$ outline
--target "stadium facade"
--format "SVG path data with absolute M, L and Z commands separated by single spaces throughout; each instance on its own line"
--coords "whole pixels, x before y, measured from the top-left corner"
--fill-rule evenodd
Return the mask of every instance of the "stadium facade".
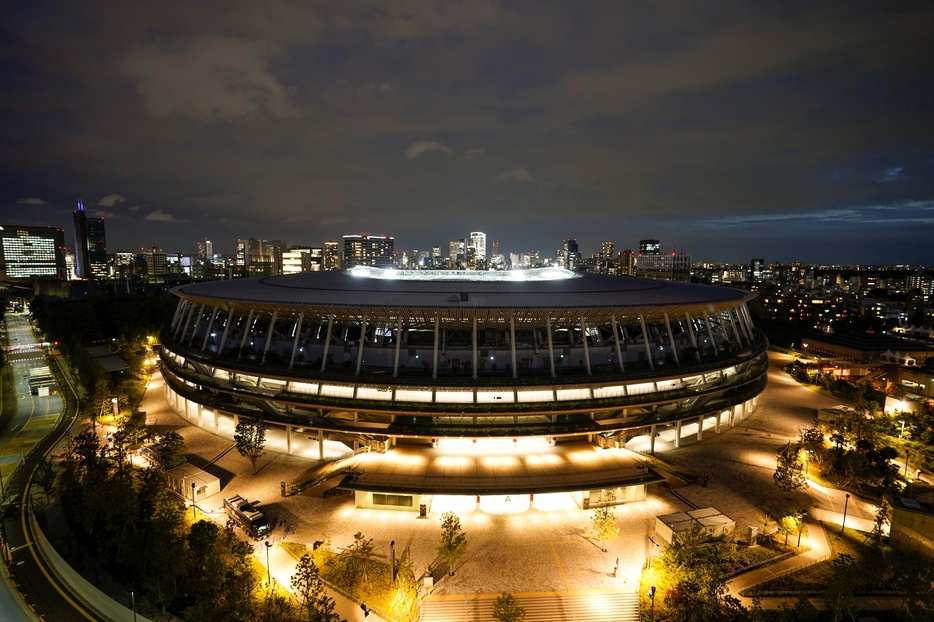
M 321 466 L 300 480 L 283 486 L 284 492 L 337 487 L 354 491 L 358 507 L 429 511 L 435 495 L 455 495 L 477 500 L 496 497 L 533 504 L 553 493 L 569 494 L 580 508 L 644 499 L 647 485 L 663 480 L 644 457 L 655 452 L 657 443 L 677 448 L 685 438 L 739 423 L 755 411 L 767 377 L 766 339 L 753 327 L 746 305 L 753 295 L 733 289 L 546 269 L 508 272 L 404 271 L 360 267 L 346 270 L 184 285 L 172 291 L 180 299 L 172 322 L 163 335 L 162 359 L 166 398 L 179 414 L 216 431 L 246 416 L 262 416 L 291 452 L 296 442 L 316 444 Z M 328 443 L 346 450 L 339 456 L 328 456 Z

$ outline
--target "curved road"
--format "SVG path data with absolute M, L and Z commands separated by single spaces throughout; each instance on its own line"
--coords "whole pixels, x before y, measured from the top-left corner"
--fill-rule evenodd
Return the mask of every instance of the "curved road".
M 45 621 L 78 622 L 96 621 L 102 619 L 68 592 L 39 553 L 31 539 L 25 501 L 30 496 L 32 472 L 39 460 L 68 432 L 76 416 L 76 404 L 69 393 L 39 397 L 31 394 L 27 380 L 30 368 L 48 365 L 62 387 L 67 386 L 56 365 L 50 364 L 44 348 L 39 348 L 25 314 L 6 314 L 7 344 L 24 349 L 7 352 L 7 364 L 3 380 L 3 415 L 0 419 L 0 472 L 5 494 L 2 526 L 7 544 L 4 556 L 15 589 L 33 611 L 26 610 L 9 589 L 0 589 L 0 617 L 4 620 L 36 620 L 36 613 Z M 2 582 L 9 584 L 5 575 Z

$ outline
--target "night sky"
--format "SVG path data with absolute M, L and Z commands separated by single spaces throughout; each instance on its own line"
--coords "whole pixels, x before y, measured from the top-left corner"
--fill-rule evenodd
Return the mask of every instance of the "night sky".
M 690 251 L 696 261 L 747 262 L 754 256 L 774 261 L 934 265 L 934 4 L 927 2 L 572 2 L 464 0 L 355 1 L 120 2 L 20 2 L 0 8 L 0 224 L 54 225 L 72 233 L 71 210 L 81 197 L 90 213 L 106 217 L 109 252 L 157 244 L 167 251 L 194 252 L 199 239 L 211 238 L 217 252 L 233 252 L 238 237 L 260 237 L 313 245 L 357 231 L 394 235 L 397 249 L 428 249 L 480 229 L 509 253 L 536 249 L 549 257 L 567 236 L 577 238 L 585 256 L 598 251 L 601 240 L 615 241 L 617 249 L 637 248 L 639 238 L 660 238 L 664 250 Z

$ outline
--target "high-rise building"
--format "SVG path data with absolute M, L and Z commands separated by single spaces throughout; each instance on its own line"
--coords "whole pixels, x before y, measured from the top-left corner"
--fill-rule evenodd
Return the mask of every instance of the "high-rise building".
M 37 277 L 50 277 L 64 280 L 67 274 L 63 251 L 64 247 L 64 230 L 49 227 L 3 226 L 0 229 L 0 279 L 17 279 Z
M 690 282 L 691 270 L 691 255 L 687 253 L 655 254 L 640 254 L 635 261 L 635 277 L 666 281 Z
M 457 240 L 453 240 L 449 242 L 449 247 L 450 259 L 453 264 L 464 263 L 466 259 L 466 240 L 462 238 Z
M 631 249 L 627 249 L 620 252 L 617 264 L 617 275 L 634 276 L 635 272 L 635 254 Z
M 468 259 L 468 266 L 475 268 L 481 268 L 485 267 L 487 260 L 487 251 L 486 234 L 482 232 L 470 232 L 469 247 L 474 249 L 474 258 L 473 263 Z
M 492 250 L 491 253 L 493 256 L 500 255 L 500 244 L 499 240 L 495 239 L 492 242 L 491 246 Z
M 343 256 L 344 260 L 343 268 L 350 268 L 356 266 L 371 266 L 388 267 L 392 265 L 395 253 L 394 248 L 394 238 L 390 236 L 361 233 L 343 236 L 344 244 Z
M 213 244 L 210 240 L 206 239 L 204 241 L 198 243 L 198 258 L 210 264 L 213 260 Z
M 90 218 L 86 215 L 82 200 L 77 200 L 77 209 L 73 213 L 73 222 L 75 229 L 75 245 L 76 269 L 78 277 L 85 279 L 107 277 L 107 261 L 106 238 L 103 218 Z
M 570 238 L 564 240 L 563 248 L 556 257 L 565 269 L 576 270 L 580 265 L 580 254 L 578 244 L 576 239 Z
M 758 283 L 762 281 L 762 275 L 765 264 L 764 263 L 764 259 L 752 259 L 750 266 L 750 281 L 754 283 Z
M 324 269 L 324 252 L 321 247 L 293 246 L 288 251 L 282 251 L 282 267 L 281 274 L 292 274 L 301 272 L 320 271 Z
M 601 243 L 601 253 L 598 265 L 598 272 L 606 274 L 616 274 L 615 258 L 614 254 L 615 244 L 609 241 Z
M 660 255 L 660 244 L 658 239 L 644 239 L 639 241 L 639 253 L 641 256 L 652 255 Z
M 324 245 L 324 270 L 335 270 L 340 269 L 341 256 L 337 242 L 333 240 L 328 240 Z
M 147 272 L 149 276 L 155 276 L 167 274 L 168 270 L 168 261 L 166 253 L 162 249 L 152 245 L 150 248 L 146 249 L 144 253 Z
M 441 266 L 442 257 L 441 252 L 441 246 L 433 246 L 431 253 L 431 263 L 432 267 L 437 267 Z

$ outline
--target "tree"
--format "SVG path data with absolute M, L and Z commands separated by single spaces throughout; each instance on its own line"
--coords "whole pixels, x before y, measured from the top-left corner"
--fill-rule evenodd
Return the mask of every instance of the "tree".
M 236 449 L 240 454 L 250 460 L 253 470 L 253 475 L 256 474 L 256 461 L 265 454 L 264 450 L 268 426 L 263 419 L 257 416 L 242 418 L 236 426 L 234 438 Z
M 852 556 L 845 553 L 841 553 L 831 561 L 833 573 L 829 581 L 827 589 L 824 594 L 826 604 L 832 613 L 834 622 L 841 620 L 845 612 L 850 612 L 853 605 L 853 591 L 858 571 L 857 565 Z
M 436 550 L 438 554 L 448 566 L 450 575 L 454 575 L 454 565 L 466 554 L 467 546 L 467 539 L 466 535 L 462 530 L 460 520 L 454 512 L 450 511 L 442 514 L 442 531 L 441 540 Z
M 358 560 L 362 568 L 362 572 L 365 582 L 369 583 L 368 578 L 368 569 L 370 558 L 373 552 L 373 538 L 368 539 L 360 532 L 354 533 L 354 543 L 347 548 L 348 552 L 354 560 Z
M 39 461 L 33 476 L 36 483 L 42 489 L 45 494 L 47 502 L 49 502 L 49 493 L 54 485 L 56 476 L 52 459 L 46 458 Z
M 773 479 L 777 487 L 783 491 L 790 492 L 800 490 L 806 487 L 806 478 L 803 473 L 804 469 L 800 456 L 799 448 L 795 445 L 789 443 L 778 451 L 777 458 L 777 464 Z
M 620 530 L 615 523 L 615 514 L 612 507 L 609 504 L 615 500 L 615 495 L 605 492 L 601 494 L 600 505 L 595 509 L 592 518 L 592 529 L 595 536 L 601 543 L 601 549 L 606 552 L 605 542 L 615 539 L 619 534 Z
M 308 554 L 304 554 L 299 560 L 296 566 L 296 571 L 291 578 L 291 586 L 292 590 L 299 602 L 299 614 L 305 607 L 312 608 L 322 591 L 320 582 L 318 569 Z
M 497 622 L 523 622 L 526 614 L 525 610 L 519 603 L 515 596 L 510 593 L 502 593 L 496 600 L 493 607 L 492 616 Z
M 168 431 L 162 436 L 158 453 L 160 458 L 162 468 L 167 470 L 183 465 L 187 460 L 187 449 L 184 437 L 176 431 Z

